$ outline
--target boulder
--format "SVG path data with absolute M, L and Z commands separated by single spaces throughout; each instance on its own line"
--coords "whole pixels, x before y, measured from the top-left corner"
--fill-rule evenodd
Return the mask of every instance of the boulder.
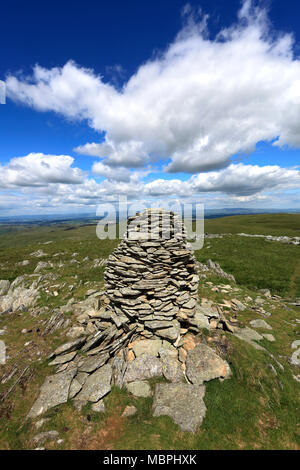
M 148 379 L 155 377 L 162 376 L 162 364 L 160 360 L 156 357 L 145 354 L 137 358 L 133 361 L 128 364 L 124 377 L 124 383 L 126 383 Z
M 33 405 L 26 418 L 35 418 L 39 416 L 45 412 L 49 409 L 60 404 L 67 402 L 69 395 L 69 391 L 72 380 L 77 372 L 77 368 L 75 368 L 47 377 L 45 381 L 40 390 L 40 393 L 38 398 Z
M 256 341 L 259 341 L 263 339 L 263 338 L 264 337 L 254 330 L 250 328 L 246 327 L 247 328 L 236 328 L 234 333 L 232 334 L 238 338 L 252 345 L 255 349 L 260 350 L 265 350 L 263 347 L 256 343 Z
M 152 395 L 151 388 L 147 381 L 135 381 L 127 384 L 126 385 L 127 390 L 132 394 L 137 397 L 145 397 L 143 398 L 149 397 Z
M 257 319 L 250 321 L 250 325 L 254 328 L 263 329 L 267 329 L 272 330 L 272 327 L 264 320 L 260 319 Z
M 153 403 L 153 416 L 155 417 L 165 415 L 169 416 L 180 428 L 183 431 L 195 432 L 204 419 L 206 411 L 206 407 L 203 399 L 205 392 L 205 386 L 194 385 L 183 383 L 175 383 L 173 384 L 156 384 L 155 389 Z
M 192 350 L 188 351 L 186 362 L 186 374 L 188 379 L 194 384 L 201 385 L 205 381 L 209 381 L 216 378 L 228 378 L 231 373 L 228 363 L 217 355 L 214 350 L 205 344 L 200 343 Z
M 112 371 L 112 367 L 108 364 L 103 366 L 95 372 L 88 376 L 79 394 L 77 395 L 76 400 L 83 402 L 87 402 L 89 401 L 93 402 L 97 402 L 110 392 L 111 388 Z

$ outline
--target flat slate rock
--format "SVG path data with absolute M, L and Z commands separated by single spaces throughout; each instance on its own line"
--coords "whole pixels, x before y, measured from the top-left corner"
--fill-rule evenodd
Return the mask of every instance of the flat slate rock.
M 98 355 L 87 358 L 79 367 L 78 370 L 81 372 L 85 372 L 90 373 L 98 369 L 106 363 L 110 357 L 108 353 L 103 353 Z
M 251 345 L 256 349 L 259 350 L 264 350 L 265 352 L 265 348 L 264 348 L 255 342 L 264 339 L 262 338 L 264 337 L 254 330 L 250 328 L 246 327 L 247 328 L 236 328 L 235 332 L 233 333 L 234 335 L 235 336 Z
M 135 382 L 131 382 L 126 385 L 127 390 L 133 395 L 137 397 L 142 397 L 146 398 L 151 396 L 152 395 L 151 388 L 148 382 L 144 381 L 133 381 Z
M 205 392 L 205 386 L 194 385 L 183 383 L 175 383 L 173 384 L 157 384 L 155 388 L 153 404 L 153 416 L 155 417 L 165 415 L 171 417 L 176 424 L 178 424 L 182 431 L 195 432 L 200 424 L 201 424 L 206 413 L 206 407 L 203 399 Z
M 161 361 L 157 358 L 150 355 L 144 354 L 133 361 L 128 364 L 127 369 L 124 376 L 124 383 L 134 382 L 133 381 L 149 379 L 155 377 L 162 376 L 162 365 Z
M 73 379 L 77 371 L 77 368 L 75 368 L 50 376 L 46 377 L 45 381 L 40 390 L 40 394 L 38 398 L 32 407 L 27 416 L 27 418 L 34 418 L 40 415 L 45 412 L 49 409 L 60 404 L 67 402 L 69 395 L 70 386 Z
M 216 378 L 228 378 L 231 373 L 228 363 L 217 355 L 215 351 L 205 344 L 200 343 L 192 350 L 188 351 L 186 362 L 186 373 L 187 377 L 193 384 L 200 385 L 205 381 L 209 381 Z
M 196 312 L 193 318 L 195 325 L 196 323 L 197 328 L 201 329 L 205 328 L 209 330 L 210 329 L 209 322 L 207 316 L 200 312 L 201 311 L 196 311 Z
M 82 384 L 75 378 L 74 378 L 71 384 L 69 392 L 69 398 L 71 399 L 75 397 L 79 392 L 82 388 Z
M 132 348 L 134 352 L 136 357 L 138 357 L 142 355 L 143 354 L 148 354 L 152 356 L 158 356 L 158 353 L 162 346 L 162 341 L 159 339 L 152 340 L 151 339 L 147 340 L 136 341 Z
M 250 325 L 254 328 L 256 328 L 267 329 L 272 330 L 272 327 L 264 320 L 261 319 L 258 319 L 250 321 Z
M 72 352 L 58 356 L 53 360 L 49 363 L 50 366 L 64 364 L 73 360 L 77 353 L 77 351 L 74 351 Z
M 93 402 L 97 402 L 111 391 L 111 387 L 112 371 L 112 367 L 108 364 L 106 364 L 88 377 L 85 382 L 80 392 L 75 399 L 81 402 L 86 402 L 90 401 Z
M 85 343 L 86 339 L 85 337 L 83 338 L 84 337 L 80 338 L 79 338 L 71 342 L 66 343 L 58 347 L 49 357 L 50 358 L 63 354 L 65 354 L 74 351 L 78 349 Z

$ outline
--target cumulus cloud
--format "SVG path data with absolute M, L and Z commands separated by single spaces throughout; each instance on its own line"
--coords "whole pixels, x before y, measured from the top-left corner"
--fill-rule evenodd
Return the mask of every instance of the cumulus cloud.
M 273 191 L 280 188 L 284 189 L 291 188 L 300 188 L 300 171 L 293 169 L 285 169 L 278 166 L 266 166 L 260 167 L 256 165 L 245 165 L 241 163 L 239 164 L 232 164 L 228 167 L 220 171 L 215 171 L 194 175 L 186 181 L 176 180 L 157 180 L 151 183 L 145 184 L 145 192 L 151 195 L 155 195 L 178 194 L 182 196 L 188 196 L 203 193 L 216 193 L 220 192 L 229 195 L 239 196 L 241 201 L 248 196 L 258 194 L 264 191 Z
M 111 83 L 106 83 L 90 69 L 83 68 L 70 61 L 62 67 L 46 69 L 37 65 L 29 79 L 10 75 L 6 81 L 8 97 L 31 106 L 40 111 L 55 111 L 67 117 L 87 120 L 92 128 L 105 133 L 105 142 L 90 144 L 78 148 L 77 152 L 102 157 L 107 166 L 138 167 L 159 160 L 165 161 L 166 171 L 174 173 L 183 171 L 193 173 L 224 168 L 230 164 L 232 156 L 253 151 L 258 141 L 275 141 L 274 145 L 300 147 L 300 60 L 293 55 L 293 35 L 274 31 L 269 23 L 266 10 L 253 6 L 253 2 L 246 0 L 239 11 L 236 22 L 228 28 L 222 30 L 212 39 L 207 32 L 208 18 L 204 14 L 200 20 L 192 17 L 187 8 L 184 12 L 186 22 L 185 26 L 172 43 L 164 52 L 140 66 L 120 90 Z
M 4 188 L 23 187 L 35 187 L 46 186 L 50 184 L 60 183 L 65 184 L 79 184 L 83 182 L 85 175 L 83 171 L 78 168 L 71 167 L 74 161 L 73 157 L 65 155 L 47 155 L 40 153 L 31 153 L 26 156 L 14 158 L 6 165 L 0 167 L 0 187 Z
M 118 181 L 129 182 L 131 177 L 131 173 L 128 169 L 121 167 L 114 169 L 109 166 L 104 164 L 101 162 L 95 162 L 92 167 L 92 171 L 94 174 L 106 177 L 108 179 Z
M 222 192 L 226 194 L 233 194 L 239 196 L 248 196 L 266 191 L 274 190 L 280 187 L 284 188 L 293 187 L 300 187 L 300 171 L 292 169 L 285 169 L 275 165 L 271 166 L 245 165 L 241 163 L 236 165 L 232 164 L 227 168 L 218 172 L 212 172 L 195 175 L 191 178 L 190 183 L 191 187 L 194 192 Z
M 68 183 L 52 177 L 46 177 L 43 181 L 39 178 L 39 184 L 35 184 L 36 174 L 32 174 L 32 180 L 26 182 L 22 179 L 23 171 L 22 164 L 18 169 L 21 174 L 14 176 L 6 186 L 6 194 L 0 196 L 0 210 L 4 208 L 14 210 L 28 210 L 36 213 L 41 210 L 66 211 L 83 208 L 94 210 L 98 204 L 109 201 L 117 201 L 119 196 L 125 196 L 130 200 L 148 201 L 156 199 L 166 203 L 173 198 L 181 199 L 187 201 L 201 201 L 207 207 L 223 207 L 265 203 L 279 207 L 284 203 L 286 207 L 294 207 L 299 205 L 300 171 L 296 169 L 286 169 L 275 166 L 269 166 L 245 165 L 241 163 L 231 165 L 223 170 L 204 173 L 192 176 L 185 181 L 178 179 L 158 179 L 148 182 L 142 181 L 140 173 L 131 173 L 129 180 L 123 181 L 109 178 L 99 182 L 92 178 L 85 177 L 79 182 Z M 108 167 L 109 170 L 119 170 Z M 21 186 L 20 181 L 24 181 Z
M 107 157 L 105 163 L 107 165 L 112 167 L 121 166 L 131 168 L 136 168 L 143 167 L 150 161 L 142 142 L 134 141 L 134 140 L 123 142 L 116 144 L 108 139 L 102 143 L 88 143 L 82 146 L 75 147 L 74 151 L 79 154 L 97 157 Z

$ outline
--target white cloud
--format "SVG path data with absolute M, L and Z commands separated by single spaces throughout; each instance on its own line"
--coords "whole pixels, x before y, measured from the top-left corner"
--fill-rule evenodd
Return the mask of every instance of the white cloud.
M 239 164 L 232 164 L 228 167 L 222 170 L 198 174 L 193 176 L 186 181 L 176 180 L 166 180 L 160 179 L 144 185 L 146 194 L 155 196 L 172 195 L 189 196 L 204 193 L 221 193 L 240 197 L 240 201 L 248 196 L 257 195 L 263 192 L 291 188 L 300 188 L 300 171 L 293 169 L 285 169 L 278 166 L 266 166 L 260 167 L 256 165 L 245 165 L 241 163 Z
M 278 34 L 272 30 L 265 11 L 260 8 L 254 8 L 249 0 L 245 0 L 239 12 L 237 22 L 227 29 L 220 31 L 216 38 L 210 40 L 207 34 L 207 16 L 197 23 L 190 17 L 185 27 L 164 53 L 140 66 L 137 71 L 119 91 L 113 84 L 105 83 L 91 70 L 80 67 L 71 61 L 61 68 L 57 67 L 49 70 L 36 65 L 30 79 L 8 76 L 7 81 L 7 96 L 42 111 L 51 110 L 75 119 L 87 119 L 91 127 L 106 135 L 104 144 L 89 144 L 76 150 L 82 153 L 106 157 L 103 163 L 110 166 L 139 167 L 159 159 L 164 160 L 169 172 L 196 172 L 223 168 L 230 164 L 231 157 L 237 153 L 251 152 L 258 141 L 278 139 L 275 145 L 300 147 L 300 60 L 293 57 L 293 37 L 289 34 Z
M 74 161 L 73 157 L 65 155 L 47 155 L 40 153 L 31 153 L 26 156 L 13 158 L 8 164 L 0 167 L 0 187 L 4 188 L 23 187 L 45 186 L 56 183 L 71 184 L 79 184 L 83 182 L 85 175 L 83 171 L 78 168 L 71 167 Z
M 92 171 L 94 174 L 106 177 L 107 179 L 119 181 L 128 182 L 130 181 L 131 173 L 128 169 L 120 167 L 115 169 L 110 167 L 111 166 L 106 165 L 101 162 L 95 162 L 92 167 Z
M 132 140 L 115 144 L 114 142 L 107 139 L 104 143 L 88 143 L 82 146 L 75 147 L 74 151 L 80 154 L 97 157 L 107 157 L 106 164 L 112 167 L 121 166 L 123 167 L 134 168 L 144 167 L 148 163 L 149 159 L 146 151 L 143 147 L 143 143 Z
M 119 196 L 127 196 L 129 200 L 141 200 L 145 202 L 155 199 L 165 202 L 175 197 L 187 201 L 193 201 L 197 200 L 209 207 L 259 206 L 263 203 L 269 207 L 299 207 L 300 185 L 300 171 L 295 169 L 286 169 L 275 166 L 267 166 L 245 165 L 240 163 L 221 170 L 195 175 L 184 181 L 177 179 L 159 179 L 149 182 L 141 181 L 141 174 L 137 172 L 132 172 L 128 181 L 118 181 L 114 179 L 107 179 L 99 183 L 91 178 L 84 178 L 78 183 L 55 182 L 52 177 L 44 179 L 44 183 L 34 184 L 36 175 L 32 175 L 34 179 L 21 185 L 23 170 L 22 164 L 19 168 L 20 174 L 15 174 L 13 179 L 6 186 L 6 193 L 0 196 L 0 210 L 37 213 L 41 211 L 61 212 L 84 208 L 94 210 L 98 204 L 108 201 L 116 201 Z M 108 167 L 112 171 L 119 170 Z
M 279 188 L 300 187 L 300 171 L 292 169 L 288 169 L 282 168 L 276 165 L 272 166 L 245 165 L 241 163 L 236 165 L 232 164 L 228 167 L 218 172 L 212 172 L 195 175 L 190 179 L 190 185 L 193 192 L 221 192 L 227 194 L 231 194 L 239 196 L 249 196 L 263 192 L 277 189 Z

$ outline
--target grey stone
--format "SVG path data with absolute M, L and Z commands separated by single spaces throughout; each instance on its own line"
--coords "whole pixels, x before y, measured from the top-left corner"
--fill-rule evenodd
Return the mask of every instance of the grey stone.
M 84 335 L 85 331 L 85 328 L 81 326 L 74 326 L 67 332 L 67 336 L 72 339 L 76 339 Z
M 262 336 L 270 342 L 275 342 L 275 339 L 273 335 L 271 334 L 263 333 Z
M 237 299 L 232 299 L 231 301 L 238 310 L 243 311 L 247 308 L 246 307 L 242 302 Z
M 207 317 L 210 318 L 214 318 L 218 319 L 219 317 L 219 313 L 211 307 L 202 306 L 198 305 L 196 311 L 197 312 L 200 314 L 202 314 Z
M 53 353 L 48 357 L 50 358 L 66 353 L 74 351 L 78 349 L 85 343 L 86 339 L 85 336 L 83 339 L 82 337 L 70 342 L 66 343 L 62 345 L 55 349 L 54 353 Z
M 54 431 L 50 431 L 42 432 L 35 436 L 32 439 L 35 444 L 41 444 L 48 440 L 53 440 L 58 438 L 59 434 L 57 431 L 53 430 Z
M 34 271 L 34 273 L 38 273 L 45 269 L 46 269 L 53 266 L 51 263 L 45 262 L 39 262 L 36 267 Z
M 41 428 L 44 424 L 50 420 L 50 418 L 43 418 L 39 420 L 35 423 L 34 424 L 34 425 L 37 430 Z
M 271 293 L 269 289 L 260 289 L 259 292 L 264 295 L 264 296 L 269 298 L 271 297 Z
M 105 411 L 106 411 L 104 402 L 102 399 L 100 400 L 92 405 L 91 408 L 94 412 L 98 412 L 105 413 Z
M 111 386 L 112 372 L 112 368 L 108 363 L 99 369 L 88 377 L 82 389 L 76 398 L 80 401 L 86 401 L 97 402 L 111 391 Z
M 124 383 L 130 383 L 128 382 L 138 381 L 155 377 L 162 376 L 162 364 L 160 360 L 156 357 L 144 354 L 137 358 L 128 364 L 127 369 L 124 376 Z
M 260 319 L 256 319 L 251 321 L 250 320 L 250 324 L 253 328 L 266 329 L 272 330 L 272 327 L 264 320 Z
M 69 392 L 69 399 L 71 399 L 75 397 L 79 392 L 82 388 L 82 385 L 75 377 L 71 383 L 71 384 Z
M 150 397 L 152 393 L 151 392 L 151 388 L 147 381 L 136 381 L 132 382 L 131 382 L 126 385 L 127 390 L 135 396 L 138 397 Z
M 206 407 L 203 399 L 205 392 L 205 387 L 203 386 L 193 385 L 181 383 L 175 384 L 156 384 L 153 403 L 153 416 L 158 417 L 156 416 L 166 415 L 172 418 L 182 431 L 195 432 L 204 419 L 206 411 Z
M 159 330 L 172 327 L 172 322 L 167 320 L 159 321 L 153 320 L 155 321 L 146 321 L 145 323 L 145 327 L 151 330 Z
M 255 341 L 259 341 L 263 339 L 263 338 L 264 337 L 254 330 L 250 328 L 246 327 L 247 328 L 236 328 L 235 332 L 233 334 L 240 339 L 252 345 L 255 349 L 260 350 L 265 350 L 265 348 L 264 348 L 255 342 Z
M 48 364 L 51 366 L 54 365 L 63 364 L 69 362 L 73 360 L 77 353 L 77 351 L 74 351 L 72 352 L 58 356 L 52 361 Z
M 39 397 L 33 405 L 26 418 L 34 418 L 41 415 L 49 409 L 60 404 L 67 402 L 69 394 L 69 391 L 72 380 L 76 373 L 78 369 L 75 368 L 47 377 L 45 381 L 40 390 Z
M 183 370 L 181 365 L 177 358 L 173 357 L 166 351 L 162 349 L 160 351 L 160 356 L 162 364 L 162 369 L 164 377 L 171 382 L 179 382 L 183 381 L 184 377 Z
M 94 371 L 102 366 L 108 361 L 109 357 L 110 357 L 108 353 L 103 353 L 95 356 L 89 357 L 90 358 L 84 360 L 82 364 L 78 368 L 80 372 L 85 372 L 90 373 Z
M 206 316 L 199 311 L 196 311 L 195 316 L 194 314 L 193 320 L 197 328 L 201 329 L 206 328 L 204 329 L 209 329 L 209 322 L 207 316 Z
M 300 366 L 300 348 L 296 350 L 292 355 L 292 357 L 291 357 L 289 362 L 293 365 Z
M 158 353 L 162 346 L 162 341 L 159 339 L 155 339 L 153 340 L 149 339 L 147 340 L 143 340 L 135 342 L 132 348 L 134 352 L 136 357 L 138 357 L 142 355 L 143 354 L 148 354 L 152 356 L 158 356 Z
M 37 251 L 30 254 L 30 256 L 37 257 L 37 258 L 45 256 L 48 256 L 47 253 L 44 253 L 43 250 L 37 250 Z
M 137 408 L 134 406 L 126 406 L 122 414 L 123 417 L 129 417 L 135 415 L 137 412 Z
M 82 385 L 84 384 L 86 380 L 89 375 L 88 373 L 84 372 L 78 372 L 78 374 L 76 376 L 76 380 Z
M 22 285 L 22 281 L 24 281 L 23 276 L 18 277 L 20 278 L 16 278 L 14 282 L 12 283 L 8 292 L 6 295 L 0 297 L 0 313 L 11 310 L 16 311 L 19 309 L 26 311 L 29 307 L 34 306 L 39 296 L 38 290 L 36 287 L 36 283 L 33 283 L 28 289 Z
M 293 349 L 297 349 L 300 345 L 300 340 L 296 340 L 291 344 L 291 348 Z
M 0 296 L 6 295 L 8 293 L 10 286 L 10 282 L 7 280 L 0 280 Z
M 6 363 L 6 346 L 4 342 L 5 341 L 0 340 L 0 365 L 5 365 Z
M 231 373 L 228 363 L 217 355 L 213 349 L 203 343 L 199 343 L 193 350 L 188 351 L 186 362 L 186 374 L 188 379 L 194 384 L 201 385 L 205 381 L 209 381 L 216 378 L 228 378 Z
M 117 357 L 117 356 L 113 358 L 112 362 L 113 374 L 112 376 L 114 385 L 120 388 L 122 388 L 124 379 L 124 377 L 127 367 L 127 362 L 121 357 Z

